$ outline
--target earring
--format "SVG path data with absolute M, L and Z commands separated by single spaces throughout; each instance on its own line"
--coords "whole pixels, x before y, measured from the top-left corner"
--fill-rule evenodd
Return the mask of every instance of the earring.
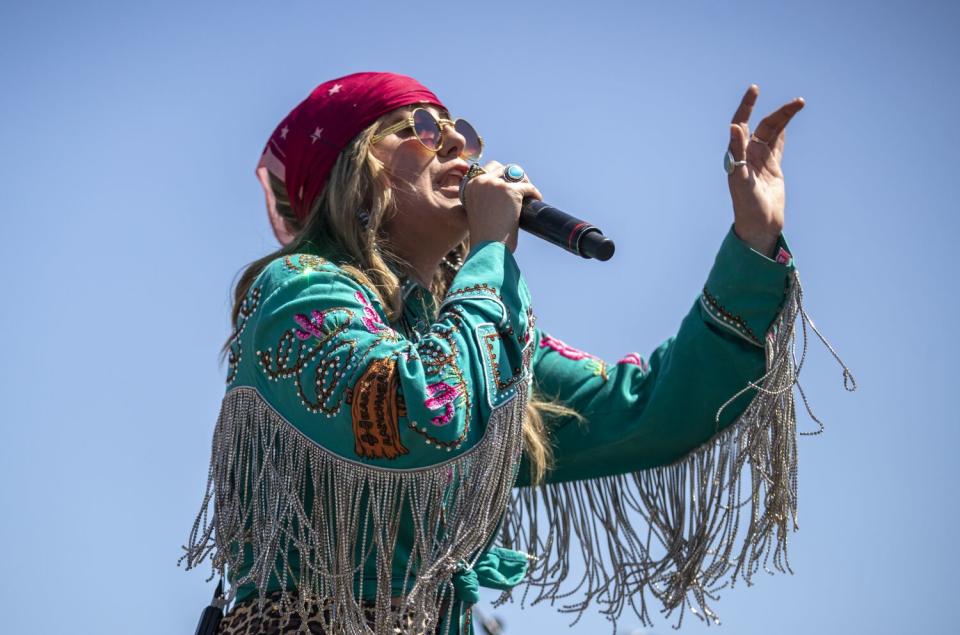
M 366 210 L 362 208 L 359 208 L 356 213 L 358 221 L 363 228 L 366 229 L 369 227 L 370 217 L 370 213 Z

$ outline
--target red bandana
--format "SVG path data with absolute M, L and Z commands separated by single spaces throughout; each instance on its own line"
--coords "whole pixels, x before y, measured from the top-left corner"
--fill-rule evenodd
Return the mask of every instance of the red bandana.
M 323 190 L 330 172 L 339 154 L 354 137 L 383 114 L 414 103 L 424 103 L 444 107 L 434 94 L 414 79 L 407 76 L 391 73 L 364 72 L 344 76 L 319 85 L 281 121 L 267 142 L 256 170 L 257 176 L 265 190 L 269 216 L 277 239 L 284 245 L 294 239 L 276 210 L 275 200 L 269 184 L 268 171 L 285 183 L 293 212 L 301 221 L 305 220 L 313 203 Z

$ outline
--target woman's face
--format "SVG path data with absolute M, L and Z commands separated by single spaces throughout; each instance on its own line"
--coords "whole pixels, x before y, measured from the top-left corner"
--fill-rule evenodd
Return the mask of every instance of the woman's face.
M 373 153 L 384 165 L 392 184 L 397 213 L 385 223 L 388 236 L 403 236 L 406 243 L 413 239 L 425 247 L 434 245 L 448 249 L 465 238 L 468 230 L 466 214 L 459 200 L 459 183 L 470 166 L 460 155 L 466 141 L 451 125 L 446 125 L 443 130 L 443 143 L 438 152 L 432 152 L 423 146 L 410 128 L 388 136 L 373 146 Z M 382 120 L 381 129 L 402 120 L 417 106 L 409 106 L 385 115 Z M 449 113 L 435 106 L 421 106 L 432 112 L 438 118 L 450 119 Z

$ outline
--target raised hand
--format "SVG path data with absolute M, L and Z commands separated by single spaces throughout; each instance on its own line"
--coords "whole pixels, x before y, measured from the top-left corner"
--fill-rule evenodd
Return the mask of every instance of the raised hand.
M 745 165 L 736 166 L 727 179 L 735 215 L 734 229 L 739 237 L 760 253 L 771 256 L 784 224 L 784 178 L 780 167 L 783 153 L 786 126 L 794 115 L 803 108 L 805 101 L 799 97 L 785 104 L 762 120 L 751 137 L 748 122 L 759 92 L 758 85 L 750 85 L 731 121 L 729 149 L 736 161 L 746 161 Z

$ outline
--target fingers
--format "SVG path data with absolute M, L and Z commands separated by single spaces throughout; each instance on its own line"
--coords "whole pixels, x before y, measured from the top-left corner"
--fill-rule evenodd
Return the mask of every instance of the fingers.
M 738 124 L 747 124 L 759 93 L 759 87 L 755 84 L 751 84 L 745 93 L 737 110 L 733 116 L 731 123 Z
M 482 166 L 483 169 L 486 173 L 499 176 L 502 173 L 504 165 L 499 162 L 492 159 Z
M 542 196 L 538 189 L 532 185 L 528 176 L 525 174 L 523 180 L 518 182 L 511 182 L 503 179 L 503 174 L 506 166 L 498 161 L 492 160 L 482 166 L 485 173 L 478 178 L 484 178 L 495 182 L 502 187 L 507 187 L 522 194 L 522 198 L 532 197 L 542 201 Z
M 736 123 L 731 123 L 729 128 L 730 138 L 728 149 L 736 161 L 741 161 L 746 159 L 747 135 L 742 126 Z M 730 177 L 738 176 L 743 177 L 748 175 L 747 165 L 742 165 L 736 167 Z
M 522 198 L 532 198 L 543 201 L 542 195 L 539 190 L 528 181 L 525 181 L 514 184 L 517 186 L 517 190 L 522 194 Z
M 754 133 L 758 137 L 766 142 L 772 149 L 777 137 L 784 129 L 794 115 L 802 109 L 805 103 L 803 98 L 799 97 L 785 104 L 762 120 Z
M 502 241 L 512 253 L 516 248 L 519 222 L 523 199 L 528 198 L 542 199 L 539 190 L 526 179 L 518 182 L 507 181 L 503 178 L 504 168 L 502 164 L 496 161 L 489 161 L 483 167 L 484 173 L 475 176 L 464 183 L 462 195 L 470 232 L 471 244 L 477 244 L 486 240 Z
M 519 214 L 521 204 L 524 198 L 543 199 L 542 194 L 530 181 L 527 175 L 520 181 L 509 181 L 502 177 L 505 170 L 504 165 L 497 161 L 489 161 L 482 166 L 483 172 L 472 177 L 462 185 L 461 199 L 467 210 L 490 205 L 497 206 L 504 204 L 515 209 L 515 214 Z

